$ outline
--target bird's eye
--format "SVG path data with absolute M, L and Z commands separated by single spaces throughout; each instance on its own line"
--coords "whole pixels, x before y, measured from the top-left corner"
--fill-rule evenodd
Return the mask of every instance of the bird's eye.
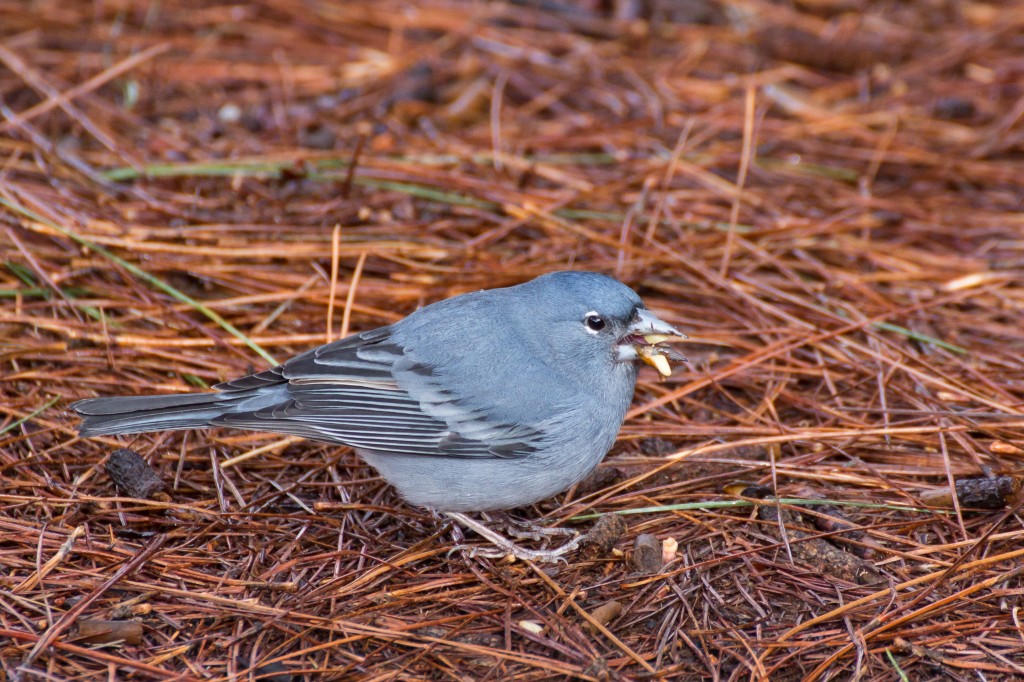
M 589 330 L 596 332 L 605 328 L 606 324 L 603 318 L 599 315 L 595 313 L 591 313 L 586 316 L 584 321 Z

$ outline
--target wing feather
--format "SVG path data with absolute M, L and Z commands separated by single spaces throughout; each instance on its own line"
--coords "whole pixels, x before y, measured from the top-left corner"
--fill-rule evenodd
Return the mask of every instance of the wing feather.
M 430 456 L 518 458 L 536 450 L 543 435 L 537 428 L 504 423 L 487 414 L 486 410 L 467 407 L 464 396 L 454 395 L 444 387 L 438 369 L 417 361 L 414 355 L 391 339 L 388 327 L 349 337 L 299 356 L 281 366 L 215 387 L 226 392 L 257 390 L 275 385 L 286 386 L 285 400 L 261 409 L 224 414 L 215 421 L 221 425 L 281 432 L 379 452 Z

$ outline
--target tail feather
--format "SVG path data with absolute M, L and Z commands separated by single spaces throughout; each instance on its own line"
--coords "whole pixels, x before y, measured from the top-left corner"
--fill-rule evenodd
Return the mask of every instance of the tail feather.
M 234 398 L 221 393 L 167 395 L 99 398 L 80 400 L 69 407 L 83 418 L 78 430 L 81 436 L 89 436 L 138 433 L 162 430 L 174 430 L 207 427 L 213 419 L 233 409 Z

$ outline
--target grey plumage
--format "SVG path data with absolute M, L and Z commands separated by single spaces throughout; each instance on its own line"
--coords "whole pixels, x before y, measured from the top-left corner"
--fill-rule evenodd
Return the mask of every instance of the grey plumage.
M 85 436 L 222 426 L 280 433 L 351 446 L 411 503 L 440 511 L 482 511 L 527 505 L 560 492 L 589 475 L 612 446 L 632 398 L 637 375 L 636 356 L 625 352 L 642 341 L 642 333 L 679 334 L 647 311 L 637 294 L 616 280 L 594 273 L 561 271 L 513 287 L 474 292 L 426 306 L 393 325 L 360 333 L 306 352 L 277 367 L 215 386 L 215 393 L 88 399 L 71 405 L 83 419 L 78 431 Z

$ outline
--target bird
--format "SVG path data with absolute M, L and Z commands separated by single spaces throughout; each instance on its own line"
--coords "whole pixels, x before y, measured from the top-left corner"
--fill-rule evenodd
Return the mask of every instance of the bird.
M 424 306 L 394 324 L 357 333 L 308 351 L 270 369 L 219 384 L 207 393 L 89 398 L 69 406 L 82 419 L 77 430 L 82 437 L 215 427 L 226 427 L 284 434 L 351 447 L 412 505 L 446 515 L 486 537 L 504 553 L 528 559 L 553 560 L 561 555 L 523 548 L 465 515 L 527 506 L 561 493 L 590 475 L 612 447 L 632 401 L 641 362 L 654 366 L 663 376 L 671 371 L 667 359 L 684 360 L 666 344 L 687 337 L 648 309 L 636 291 L 608 275 L 584 271 L 551 272 L 517 285 L 465 293 Z

